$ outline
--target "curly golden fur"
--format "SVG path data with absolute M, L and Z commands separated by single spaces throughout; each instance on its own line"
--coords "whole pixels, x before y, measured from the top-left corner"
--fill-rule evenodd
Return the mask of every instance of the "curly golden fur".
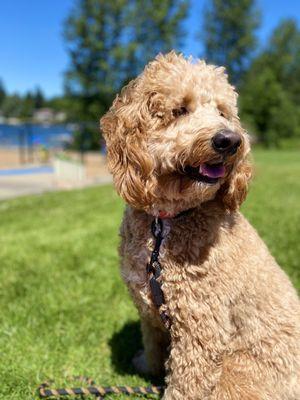
M 277 264 L 256 232 L 237 209 L 245 198 L 251 171 L 247 158 L 250 148 L 247 134 L 240 124 L 237 107 L 237 94 L 229 84 L 224 69 L 208 65 L 202 61 L 194 61 L 172 52 L 164 56 L 160 55 L 146 67 L 143 73 L 122 90 L 109 111 L 101 120 L 101 127 L 106 139 L 109 165 L 118 192 L 128 204 L 121 229 L 122 241 L 120 251 L 122 262 L 121 272 L 141 316 L 144 352 L 135 362 L 144 370 L 157 375 L 167 371 L 164 400 L 300 400 L 300 303 L 296 293 L 287 277 Z M 154 216 L 160 215 L 175 216 L 185 210 L 191 211 L 176 218 L 165 218 L 164 223 L 164 237 L 160 258 L 163 269 L 162 286 L 172 325 L 169 331 L 165 329 L 152 302 L 146 268 L 154 244 L 150 228 Z M 222 157 L 212 146 L 212 137 L 223 128 L 239 134 L 240 144 L 237 151 Z M 224 172 L 210 183 L 186 174 L 187 169 L 207 165 L 211 168 L 221 163 Z

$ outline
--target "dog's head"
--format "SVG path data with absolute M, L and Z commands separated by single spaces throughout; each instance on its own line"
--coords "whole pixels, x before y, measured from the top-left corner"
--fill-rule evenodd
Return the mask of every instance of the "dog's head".
M 228 83 L 224 68 L 217 68 L 202 61 L 194 62 L 172 52 L 164 56 L 160 55 L 146 67 L 143 73 L 127 85 L 116 98 L 107 114 L 101 118 L 101 127 L 106 139 L 108 156 L 108 165 L 113 175 L 116 188 L 125 201 L 134 207 L 145 210 L 155 215 L 162 211 L 171 215 L 196 206 L 214 198 L 224 204 L 226 208 L 233 209 L 237 208 L 246 196 L 248 181 L 252 172 L 246 158 L 250 148 L 248 138 L 240 123 L 237 110 L 237 95 L 232 86 Z

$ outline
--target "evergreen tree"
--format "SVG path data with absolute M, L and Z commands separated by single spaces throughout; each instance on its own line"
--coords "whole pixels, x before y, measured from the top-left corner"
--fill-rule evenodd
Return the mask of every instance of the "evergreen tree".
M 131 15 L 132 23 L 131 34 L 132 40 L 130 44 L 132 51 L 131 59 L 128 65 L 127 79 L 130 79 L 138 74 L 146 63 L 159 53 L 166 53 L 173 49 L 179 48 L 183 45 L 184 30 L 181 22 L 186 18 L 189 2 L 185 0 L 163 0 L 136 0 L 134 8 Z M 133 57 L 134 61 L 134 70 L 131 69 L 132 63 L 131 63 Z
M 204 33 L 205 55 L 209 62 L 226 67 L 231 82 L 238 85 L 249 65 L 256 43 L 255 31 L 259 25 L 259 13 L 255 5 L 255 0 L 211 0 L 204 14 Z
M 138 73 L 143 65 L 160 51 L 167 51 L 179 44 L 182 33 L 182 22 L 187 10 L 187 0 L 167 0 L 163 2 L 158 0 L 117 0 L 109 2 L 105 0 L 79 0 L 65 24 L 65 35 L 70 56 L 70 65 L 66 75 L 66 92 L 73 97 L 75 107 L 82 110 L 77 116 L 85 119 L 96 120 L 107 108 L 111 102 L 113 97 L 120 87 Z
M 38 109 L 44 107 L 46 102 L 45 99 L 44 95 L 42 91 L 39 87 L 37 87 L 34 92 L 33 95 L 34 105 L 34 109 Z
M 6 96 L 6 93 L 5 88 L 1 80 L 0 81 L 0 108 Z
M 35 106 L 34 105 L 34 96 L 31 92 L 29 90 L 21 100 L 21 109 L 18 116 L 23 119 L 27 119 L 26 120 L 31 118 L 33 114 Z
M 16 94 L 7 95 L 4 100 L 1 106 L 2 111 L 4 116 L 7 117 L 14 117 L 18 118 L 20 117 L 22 113 L 23 103 L 23 99 L 19 95 L 15 93 Z

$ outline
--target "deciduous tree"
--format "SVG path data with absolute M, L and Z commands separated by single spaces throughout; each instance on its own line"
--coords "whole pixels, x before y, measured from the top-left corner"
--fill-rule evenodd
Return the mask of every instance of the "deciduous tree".
M 253 62 L 241 86 L 241 106 L 243 119 L 249 123 L 260 142 L 268 146 L 274 145 L 279 146 L 284 138 L 300 137 L 300 32 L 295 21 L 291 20 L 284 20 L 276 27 L 269 40 L 265 48 Z

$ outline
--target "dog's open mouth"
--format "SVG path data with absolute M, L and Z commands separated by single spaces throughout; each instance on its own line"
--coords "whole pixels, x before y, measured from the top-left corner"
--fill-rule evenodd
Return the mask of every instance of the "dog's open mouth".
M 226 173 L 226 169 L 223 163 L 213 164 L 204 163 L 197 167 L 187 166 L 184 168 L 183 173 L 188 177 L 193 180 L 210 184 L 214 184 L 218 182 L 220 178 L 224 177 Z

